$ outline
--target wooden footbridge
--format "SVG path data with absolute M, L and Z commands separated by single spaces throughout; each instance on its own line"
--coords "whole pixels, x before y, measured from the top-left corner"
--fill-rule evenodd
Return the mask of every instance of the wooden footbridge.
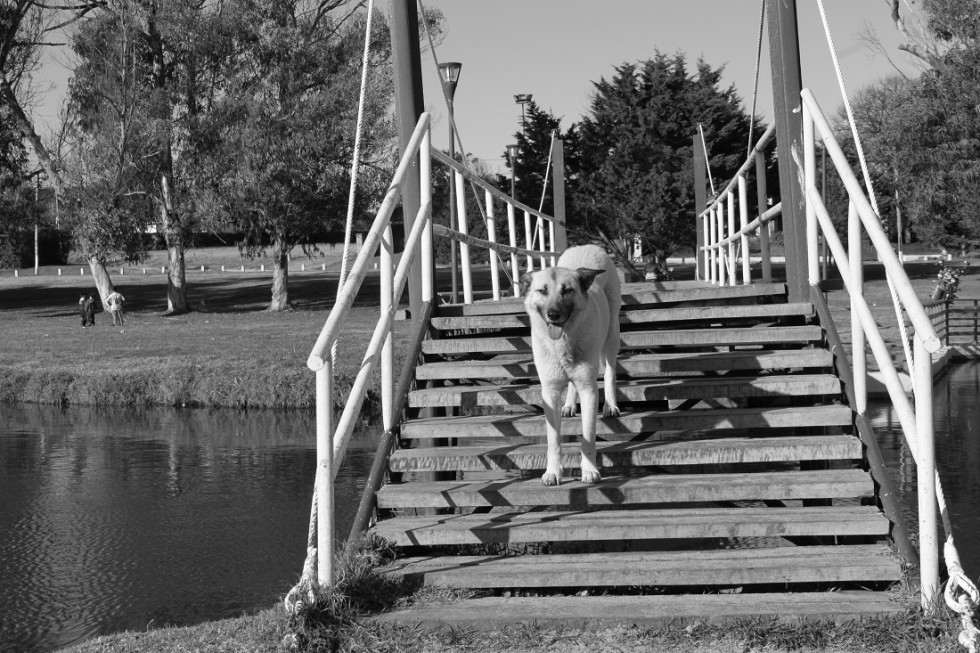
M 819 107 L 807 90 L 787 94 L 782 83 L 775 126 L 756 144 L 736 176 L 716 197 L 706 198 L 702 161 L 695 164 L 698 244 L 696 278 L 680 281 L 645 281 L 624 283 L 618 392 L 622 415 L 598 420 L 600 482 L 590 486 L 577 480 L 579 417 L 563 419 L 565 477 L 559 486 L 542 486 L 539 478 L 545 466 L 544 418 L 517 279 L 523 271 L 552 265 L 565 244 L 560 143 L 556 143 L 556 216 L 545 215 L 488 185 L 459 162 L 431 148 L 429 114 L 403 115 L 402 162 L 308 360 L 316 374 L 318 466 L 306 583 L 334 584 L 333 484 L 373 374 L 380 368 L 384 433 L 351 534 L 368 531 L 393 543 L 400 555 L 382 571 L 412 584 L 473 590 L 468 598 L 437 606 L 404 608 L 378 617 L 399 622 L 489 627 L 525 622 L 650 624 L 667 620 L 718 620 L 750 616 L 850 618 L 899 612 L 901 589 L 919 582 L 923 606 L 931 607 L 939 589 L 936 486 L 931 409 L 932 353 L 940 347 L 934 329 Z M 866 352 L 872 352 L 918 465 L 918 551 L 913 546 L 885 472 L 867 413 Z M 331 352 L 341 338 L 345 317 L 379 251 L 380 318 L 349 397 L 334 399 Z M 862 241 L 869 241 L 888 272 L 901 326 L 905 367 L 914 379 L 914 399 L 908 396 L 863 296 Z M 816 147 L 820 142 L 849 195 L 848 240 L 842 244 L 816 186 Z M 782 203 L 758 216 L 768 194 L 761 185 L 757 204 L 748 202 L 747 180 L 773 140 L 778 150 Z M 445 166 L 454 181 L 458 215 L 453 229 L 432 224 L 432 165 Z M 432 253 L 433 237 L 450 237 L 462 263 L 463 302 L 441 285 Z M 851 346 L 845 350 L 824 299 L 828 266 L 851 297 Z M 768 245 L 769 222 L 781 212 L 786 242 L 785 276 L 773 272 Z M 390 219 L 399 202 L 405 215 L 406 240 L 396 268 Z M 393 327 L 405 287 L 409 287 L 410 334 Z M 406 20 L 414 3 L 393 2 L 393 25 Z M 474 239 L 467 226 L 484 220 L 488 238 Z M 480 202 L 480 216 L 466 215 L 468 193 Z M 947 545 L 946 563 L 955 578 L 956 562 Z M 793 3 L 769 3 L 778 14 Z M 408 19 L 407 42 L 418 32 Z M 819 254 L 821 236 L 832 258 Z M 417 105 L 399 95 L 401 107 Z

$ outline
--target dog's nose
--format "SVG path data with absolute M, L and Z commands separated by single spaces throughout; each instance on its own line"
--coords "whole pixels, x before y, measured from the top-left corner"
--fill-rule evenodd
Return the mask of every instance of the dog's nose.
M 560 316 L 559 311 L 554 309 L 548 309 L 546 312 L 548 319 L 552 321 L 556 321 Z

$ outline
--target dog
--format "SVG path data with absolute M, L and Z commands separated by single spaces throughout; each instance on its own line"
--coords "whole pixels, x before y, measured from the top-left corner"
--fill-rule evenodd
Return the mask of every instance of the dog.
M 570 248 L 563 253 L 554 267 L 523 275 L 520 280 L 525 308 L 530 318 L 533 358 L 541 384 L 542 400 L 546 421 L 547 445 L 547 461 L 542 483 L 547 486 L 558 485 L 562 477 L 560 426 L 562 416 L 574 416 L 576 404 L 580 399 L 582 420 L 581 481 L 590 485 L 601 481 L 596 455 L 596 425 L 598 413 L 598 376 L 602 365 L 604 372 L 604 417 L 615 417 L 620 413 L 616 397 L 616 363 L 620 342 L 619 311 L 622 303 L 621 284 L 614 264 L 604 249 L 594 244 Z M 563 407 L 558 408 L 562 390 L 568 387 Z

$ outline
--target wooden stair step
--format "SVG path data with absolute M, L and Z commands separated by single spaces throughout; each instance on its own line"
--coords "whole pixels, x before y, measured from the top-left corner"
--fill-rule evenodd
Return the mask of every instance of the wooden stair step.
M 811 303 L 788 303 L 784 304 L 767 304 L 664 307 L 652 309 L 623 310 L 620 314 L 621 325 L 650 324 L 676 322 L 713 321 L 760 319 L 770 320 L 791 317 L 811 317 L 815 312 Z M 439 330 L 482 329 L 509 329 L 529 327 L 529 317 L 523 313 L 496 315 L 478 315 L 447 317 L 433 317 L 431 321 L 432 327 Z
M 378 508 L 411 508 L 416 507 L 447 508 L 510 506 L 593 506 L 714 501 L 820 499 L 867 497 L 873 493 L 871 476 L 859 469 L 785 471 L 769 473 L 705 474 L 658 474 L 641 477 L 610 476 L 591 486 L 566 477 L 559 486 L 545 486 L 536 478 L 468 482 L 462 481 L 413 482 L 385 485 L 377 493 Z
M 447 628 L 492 631 L 520 624 L 530 624 L 536 627 L 643 627 L 647 628 L 702 623 L 720 624 L 752 618 L 775 617 L 782 623 L 798 625 L 801 619 L 828 619 L 836 621 L 849 621 L 876 616 L 893 615 L 899 618 L 907 609 L 890 593 L 854 590 L 850 591 L 795 593 L 765 593 L 546 597 L 489 597 L 465 600 L 457 603 L 401 608 L 373 617 L 377 622 L 431 629 Z
M 769 375 L 753 377 L 734 377 L 658 378 L 617 383 L 617 401 L 622 402 L 638 402 L 683 399 L 808 396 L 817 395 L 837 395 L 841 392 L 839 379 L 831 374 L 799 374 L 795 375 Z M 452 406 L 473 407 L 478 406 L 541 405 L 540 385 L 511 384 L 501 385 L 436 387 L 409 392 L 409 405 L 413 407 Z
M 827 367 L 832 366 L 833 358 L 829 350 L 817 348 L 783 350 L 750 350 L 683 352 L 662 352 L 650 354 L 624 354 L 617 361 L 618 374 L 636 377 L 690 372 Z M 487 360 L 437 362 L 420 365 L 416 369 L 416 378 L 420 380 L 473 379 L 537 378 L 532 356 L 527 355 Z
M 541 511 L 483 514 L 420 516 L 401 516 L 379 521 L 371 530 L 397 546 L 429 546 L 475 544 L 519 544 L 537 542 L 611 541 L 677 539 L 829 536 L 886 536 L 890 526 L 887 518 L 876 507 L 853 505 L 832 507 L 770 507 L 573 511 Z
M 621 334 L 621 349 L 638 349 L 665 346 L 687 347 L 732 346 L 775 344 L 796 344 L 819 342 L 823 336 L 821 326 L 805 326 L 750 328 L 715 328 L 641 331 L 635 332 L 625 332 Z M 498 336 L 431 339 L 422 342 L 422 353 L 435 355 L 460 355 L 469 353 L 492 354 L 505 354 L 531 351 L 531 337 L 527 336 Z
M 786 290 L 785 283 L 759 283 L 748 285 L 721 287 L 699 282 L 682 282 L 676 285 L 654 284 L 652 288 L 649 283 L 624 284 L 622 288 L 623 306 L 661 303 L 739 300 L 749 298 L 774 297 L 785 296 Z M 455 304 L 439 305 L 438 310 L 439 317 L 450 317 L 464 315 L 494 315 L 524 312 L 524 298 L 507 297 L 497 301 L 487 301 L 470 304 Z
M 724 409 L 661 411 L 629 411 L 616 418 L 598 418 L 597 423 L 597 434 L 601 437 L 647 433 L 668 430 L 758 429 L 764 428 L 850 426 L 853 416 L 849 407 L 842 405 L 826 405 L 809 407 Z M 538 413 L 527 415 L 500 415 L 465 417 L 446 417 L 406 421 L 401 428 L 401 437 L 406 439 L 423 438 L 545 437 L 546 433 L 544 415 Z M 562 421 L 562 434 L 581 435 L 581 419 L 568 419 Z
M 861 459 L 862 444 L 858 437 L 850 435 L 817 435 L 750 438 L 736 437 L 705 440 L 679 441 L 598 443 L 597 449 L 600 467 L 629 467 L 706 464 L 725 464 L 821 460 L 840 460 Z M 403 449 L 393 452 L 389 460 L 389 469 L 396 472 L 518 470 L 543 470 L 546 466 L 546 444 L 504 446 L 491 444 L 479 446 L 461 446 Z M 565 444 L 562 449 L 562 466 L 567 469 L 578 468 L 580 451 L 579 444 Z
M 477 589 L 508 588 L 562 588 L 640 586 L 719 586 L 800 583 L 892 582 L 902 579 L 901 563 L 885 543 L 865 545 L 814 546 L 789 546 L 770 548 L 649 552 L 597 553 L 554 555 L 417 557 L 401 559 L 378 571 L 429 586 Z

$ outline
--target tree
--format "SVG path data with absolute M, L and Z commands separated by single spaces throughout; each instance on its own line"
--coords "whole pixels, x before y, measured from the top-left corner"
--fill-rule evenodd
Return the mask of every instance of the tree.
M 581 178 L 573 200 L 586 231 L 607 234 L 625 254 L 637 239 L 652 256 L 654 265 L 665 271 L 665 258 L 683 246 L 693 246 L 696 236 L 696 208 L 694 204 L 692 137 L 701 123 L 710 152 L 709 163 L 715 178 L 730 179 L 743 161 L 749 134 L 749 119 L 734 88 L 719 88 L 723 68 L 714 69 L 700 59 L 694 76 L 688 72 L 683 53 L 670 57 L 658 52 L 650 60 L 618 66 L 614 77 L 597 81 L 589 112 L 577 128 L 581 150 Z M 766 127 L 756 122 L 754 138 L 758 138 Z
M 364 22 L 356 2 L 297 0 L 233 0 L 225 8 L 234 15 L 233 54 L 223 72 L 224 81 L 216 97 L 210 124 L 215 137 L 209 157 L 217 178 L 216 196 L 220 198 L 225 217 L 236 224 L 244 235 L 242 250 L 249 255 L 270 247 L 274 264 L 271 311 L 288 309 L 288 254 L 296 244 L 311 252 L 316 234 L 325 229 L 344 225 L 356 116 Z M 364 113 L 367 128 L 362 145 L 367 171 L 391 170 L 394 127 L 388 115 L 391 94 L 386 31 L 381 27 L 374 32 L 371 90 Z M 389 175 L 363 175 L 357 214 L 361 215 L 378 196 Z

